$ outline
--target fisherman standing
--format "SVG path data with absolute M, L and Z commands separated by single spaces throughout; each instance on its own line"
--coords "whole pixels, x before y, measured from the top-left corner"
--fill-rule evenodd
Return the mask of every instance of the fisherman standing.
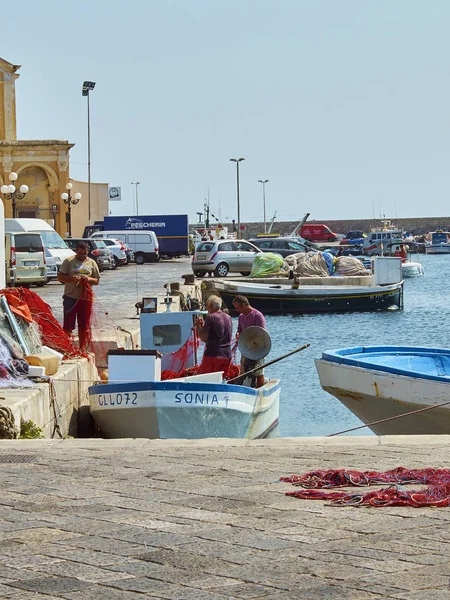
M 63 296 L 64 321 L 63 327 L 67 334 L 71 335 L 78 322 L 79 346 L 81 350 L 86 351 L 91 340 L 91 326 L 92 308 L 94 297 L 91 285 L 98 285 L 100 276 L 99 270 L 96 262 L 88 257 L 89 247 L 88 242 L 80 241 L 77 246 L 75 255 L 67 258 L 63 262 L 58 273 L 58 281 L 65 284 Z
M 205 318 L 199 317 L 196 326 L 199 337 L 206 345 L 199 371 L 200 374 L 222 371 L 227 375 L 231 360 L 232 318 L 221 310 L 222 299 L 216 295 L 212 295 L 207 299 L 206 306 L 208 313 Z
M 237 341 L 240 335 L 247 327 L 256 326 L 266 329 L 266 324 L 264 315 L 259 311 L 251 306 L 248 299 L 245 296 L 239 295 L 233 299 L 232 303 L 235 309 L 239 313 L 238 326 L 236 337 Z M 264 365 L 264 360 L 262 359 L 254 361 L 241 355 L 241 364 L 240 362 L 241 373 L 246 372 L 256 367 Z M 265 382 L 263 367 L 253 373 L 256 380 L 256 388 L 262 387 Z

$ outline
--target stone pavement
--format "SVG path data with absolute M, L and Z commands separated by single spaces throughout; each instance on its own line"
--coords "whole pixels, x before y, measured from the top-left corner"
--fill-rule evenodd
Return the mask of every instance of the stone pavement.
M 400 465 L 411 468 L 448 466 L 450 436 L 399 437 L 283 438 L 248 442 L 241 440 L 55 440 L 0 441 L 0 597 L 9 599 L 138 600 L 143 597 L 176 600 L 211 600 L 372 599 L 435 600 L 449 598 L 450 558 L 449 526 L 450 508 L 365 508 L 333 507 L 323 502 L 300 500 L 283 495 L 293 486 L 278 482 L 279 477 L 320 468 L 389 469 Z

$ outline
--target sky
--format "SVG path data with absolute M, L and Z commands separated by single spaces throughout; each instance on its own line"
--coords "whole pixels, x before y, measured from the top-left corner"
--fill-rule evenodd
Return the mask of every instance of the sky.
M 2 6 L 3 21 L 0 56 L 9 62 L 22 65 L 16 86 L 18 139 L 65 139 L 76 145 L 71 151 L 70 176 L 87 181 L 87 105 L 80 88 L 84 79 L 97 82 L 90 98 L 91 150 L 91 180 L 122 187 L 122 203 L 110 203 L 112 214 L 135 215 L 134 181 L 139 181 L 139 215 L 187 213 L 194 223 L 208 198 L 211 212 L 225 223 L 237 218 L 236 165 L 229 158 L 246 158 L 240 164 L 240 222 L 263 220 L 264 206 L 261 180 L 266 180 L 266 218 L 281 221 L 301 219 L 307 211 L 314 220 L 361 218 L 450 216 L 450 68 L 450 2 L 446 0 L 173 0 L 64 0 L 24 0 Z

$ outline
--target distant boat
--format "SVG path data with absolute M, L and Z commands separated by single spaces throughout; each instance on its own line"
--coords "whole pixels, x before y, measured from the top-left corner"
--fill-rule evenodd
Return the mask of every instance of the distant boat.
M 364 239 L 363 244 L 363 249 L 364 253 L 370 256 L 377 255 L 382 255 L 385 250 L 395 244 L 401 244 L 405 243 L 403 232 L 401 229 L 391 224 L 390 220 L 382 220 L 382 226 L 373 228 Z
M 431 232 L 431 242 L 425 244 L 425 254 L 446 254 L 450 253 L 450 232 L 442 231 Z
M 421 263 L 414 261 L 408 260 L 402 263 L 402 274 L 403 278 L 410 278 L 420 276 L 425 274 L 424 269 Z
M 450 405 L 437 407 L 436 406 L 450 401 L 450 350 L 430 348 L 394 346 L 366 346 L 339 349 L 325 352 L 315 362 L 322 388 L 334 396 L 378 435 L 397 435 L 450 434 Z M 432 409 L 405 416 L 401 415 L 425 408 Z

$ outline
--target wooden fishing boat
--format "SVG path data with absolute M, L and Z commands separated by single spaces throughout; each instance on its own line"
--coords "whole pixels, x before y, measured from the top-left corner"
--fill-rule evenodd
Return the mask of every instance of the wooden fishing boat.
M 265 314 L 308 313 L 322 313 L 383 310 L 403 307 L 403 283 L 401 265 L 401 259 L 396 257 L 373 257 L 373 275 L 362 276 L 301 277 L 293 284 L 292 280 L 282 279 L 248 280 L 250 279 L 215 280 L 214 285 L 230 312 L 234 314 L 233 300 L 236 295 L 245 295 L 249 300 L 251 305 Z
M 392 346 L 369 346 L 348 348 L 323 352 L 321 357 L 315 360 L 322 388 L 334 396 L 374 431 L 378 435 L 450 434 L 450 350 L 429 348 Z M 413 411 L 426 408 L 430 409 L 409 415 L 401 416 Z M 447 402 L 446 406 L 437 406 Z

